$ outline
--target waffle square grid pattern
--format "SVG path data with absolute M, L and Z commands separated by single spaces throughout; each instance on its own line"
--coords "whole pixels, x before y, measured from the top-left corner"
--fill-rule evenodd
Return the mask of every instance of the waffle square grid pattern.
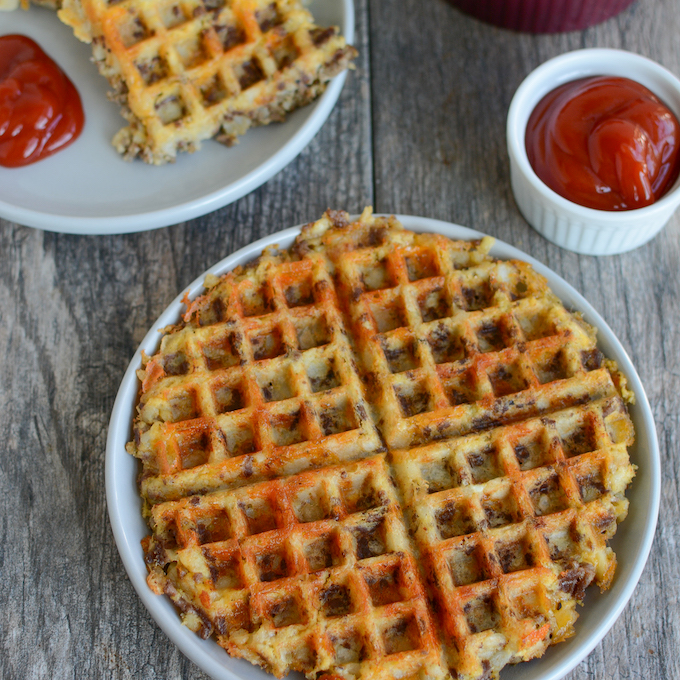
M 207 293 L 188 304 L 182 322 L 166 330 L 160 349 L 140 370 L 141 398 L 129 451 L 143 462 L 140 487 L 152 533 L 143 542 L 151 588 L 172 598 L 188 627 L 280 677 L 295 669 L 312 678 L 458 678 L 467 680 L 495 678 L 506 664 L 531 659 L 573 634 L 577 606 L 591 582 L 606 590 L 615 574 L 616 557 L 607 543 L 627 513 L 625 490 L 635 474 L 627 453 L 635 434 L 624 403 L 633 399 L 620 372 L 597 349 L 594 330 L 565 308 L 526 263 L 494 260 L 488 254 L 492 241 L 454 242 L 441 236 L 409 233 L 393 218 L 374 217 L 368 208 L 356 222 L 333 210 L 303 229 L 291 250 L 268 249 L 251 265 L 206 282 Z
M 83 42 L 92 42 L 94 58 L 101 74 L 107 78 L 129 124 L 112 139 L 115 147 L 127 160 L 138 156 L 148 163 L 161 164 L 174 160 L 178 151 L 194 152 L 202 141 L 213 137 L 230 146 L 252 126 L 283 120 L 287 113 L 316 99 L 331 78 L 348 67 L 356 52 L 333 27 L 319 28 L 300 0 L 64 0 L 59 16 Z

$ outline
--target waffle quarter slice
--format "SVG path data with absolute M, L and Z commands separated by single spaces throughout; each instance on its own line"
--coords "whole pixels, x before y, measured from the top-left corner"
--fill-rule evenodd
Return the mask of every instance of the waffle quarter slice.
M 319 28 L 300 0 L 65 0 L 58 16 L 73 28 L 77 37 L 93 45 L 94 61 L 113 88 L 112 97 L 120 103 L 128 125 L 115 135 L 113 145 L 127 160 L 138 156 L 148 163 L 161 164 L 174 160 L 178 151 L 195 152 L 203 141 L 213 137 L 230 146 L 251 127 L 283 120 L 287 113 L 312 101 L 324 90 L 329 80 L 347 67 L 357 53 L 334 28 Z
M 355 361 L 332 278 L 321 255 L 295 261 L 289 253 L 266 253 L 256 264 L 245 270 L 239 269 L 220 280 L 213 280 L 208 294 L 189 305 L 183 325 L 164 336 L 160 352 L 145 365 L 139 415 L 135 428 L 135 454 L 145 462 L 141 485 L 143 495 L 151 503 L 238 486 L 299 471 L 364 457 L 383 448 L 379 434 L 370 417 L 358 366 Z
M 160 349 L 140 370 L 141 396 L 129 451 L 142 461 L 141 490 L 152 534 L 143 541 L 151 588 L 172 598 L 187 625 L 204 636 L 212 635 L 233 656 L 245 658 L 280 677 L 296 669 L 311 678 L 385 680 L 394 678 L 486 680 L 497 677 L 504 665 L 534 658 L 574 633 L 578 605 L 591 582 L 608 589 L 615 574 L 616 558 L 608 543 L 629 509 L 624 491 L 635 475 L 627 453 L 635 434 L 625 403 L 634 399 L 617 367 L 597 349 L 594 329 L 564 307 L 529 264 L 490 258 L 491 239 L 465 242 L 406 231 L 394 218 L 374 217 L 368 209 L 357 221 L 333 210 L 303 229 L 290 250 L 268 249 L 252 264 L 206 282 L 206 294 L 187 304 L 183 319 L 165 332 Z

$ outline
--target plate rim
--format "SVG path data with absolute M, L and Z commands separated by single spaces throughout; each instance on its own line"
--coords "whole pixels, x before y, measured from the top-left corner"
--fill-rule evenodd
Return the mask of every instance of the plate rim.
M 327 120 L 333 110 L 342 91 L 347 75 L 347 69 L 331 80 L 322 94 L 313 102 L 297 110 L 307 112 L 307 118 L 296 133 L 265 160 L 241 178 L 221 188 L 175 206 L 116 216 L 59 214 L 19 206 L 5 200 L 0 200 L 0 217 L 21 225 L 53 232 L 80 235 L 103 235 L 136 233 L 170 226 L 202 216 L 227 206 L 257 189 L 290 164 L 309 144 Z M 354 0 L 339 0 L 342 4 L 343 19 L 340 29 L 348 44 L 352 44 L 355 36 L 355 15 Z
M 160 329 L 176 321 L 184 307 L 182 301 L 185 295 L 192 299 L 204 291 L 203 283 L 207 274 L 220 275 L 255 257 L 268 245 L 288 246 L 304 225 L 299 225 L 271 234 L 246 245 L 219 261 L 198 277 L 169 303 L 145 336 L 132 358 L 121 381 L 112 410 L 107 437 L 105 464 L 105 482 L 108 514 L 118 551 L 134 588 L 154 620 L 185 655 L 216 680 L 242 680 L 253 675 L 257 669 L 247 662 L 232 658 L 212 640 L 204 640 L 182 625 L 174 607 L 168 598 L 155 595 L 146 584 L 146 571 L 139 542 L 135 543 L 121 521 L 119 466 L 134 460 L 123 448 L 131 436 L 131 427 L 138 389 L 136 370 L 140 367 L 142 350 L 149 354 L 156 350 L 162 337 Z M 542 665 L 530 680 L 559 680 L 580 663 L 601 641 L 619 617 L 632 596 L 644 569 L 653 543 L 660 505 L 661 485 L 661 463 L 657 432 L 652 411 L 640 378 L 624 347 L 603 318 L 580 293 L 557 273 L 523 251 L 496 238 L 491 254 L 502 259 L 519 259 L 528 263 L 540 274 L 546 277 L 553 292 L 568 306 L 581 312 L 586 321 L 598 328 L 598 344 L 611 345 L 607 355 L 615 359 L 636 396 L 635 412 L 644 426 L 643 432 L 637 431 L 635 447 L 649 446 L 645 462 L 650 466 L 642 480 L 640 470 L 635 480 L 649 486 L 648 502 L 644 514 L 644 528 L 637 554 L 632 564 L 618 565 L 614 586 L 608 592 L 609 598 L 592 635 L 577 634 L 570 641 L 569 649 L 561 645 L 550 649 L 567 650 L 551 663 L 546 663 L 546 655 L 528 663 Z M 484 233 L 453 223 L 429 218 L 395 214 L 405 228 L 418 232 L 438 233 L 456 239 L 480 239 Z M 220 657 L 232 666 L 243 666 L 244 674 L 237 673 L 220 662 Z M 135 480 L 127 480 L 132 486 L 141 508 L 141 502 Z M 514 668 L 527 670 L 527 662 Z M 139 518 L 148 534 L 148 528 L 138 512 Z

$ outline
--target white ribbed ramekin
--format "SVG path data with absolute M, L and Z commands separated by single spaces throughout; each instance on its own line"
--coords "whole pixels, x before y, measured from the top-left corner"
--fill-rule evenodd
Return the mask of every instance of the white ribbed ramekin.
M 589 255 L 610 255 L 629 251 L 647 242 L 660 231 L 680 204 L 680 178 L 660 200 L 647 207 L 626 211 L 606 211 L 583 207 L 560 196 L 541 181 L 531 167 L 526 153 L 525 134 L 528 120 L 535 107 L 546 94 L 563 84 L 580 78 L 597 75 L 609 75 L 629 78 L 642 84 L 655 94 L 680 118 L 680 81 L 672 73 L 648 58 L 626 51 L 610 49 L 584 49 L 564 54 L 546 62 L 529 74 L 515 93 L 509 109 L 507 123 L 507 145 L 509 153 L 512 189 L 519 209 L 531 226 L 553 243 L 570 250 Z

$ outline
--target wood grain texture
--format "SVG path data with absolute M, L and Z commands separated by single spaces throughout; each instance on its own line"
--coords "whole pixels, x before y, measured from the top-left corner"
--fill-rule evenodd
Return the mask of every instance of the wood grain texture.
M 516 87 L 533 68 L 552 56 L 581 47 L 618 47 L 645 54 L 680 75 L 680 8 L 676 0 L 639 0 L 619 17 L 582 32 L 548 36 L 519 34 L 488 26 L 458 12 L 444 0 L 355 0 L 359 59 L 332 114 L 315 139 L 294 162 L 254 193 L 212 214 L 164 229 L 126 236 L 80 237 L 47 233 L 0 220 L 0 542 L 0 599 L 7 611 L 0 624 L 0 677 L 11 679 L 58 678 L 165 679 L 206 677 L 174 647 L 150 618 L 128 581 L 107 520 L 104 487 L 104 456 L 108 419 L 120 380 L 134 350 L 166 305 L 207 267 L 248 242 L 288 226 L 314 219 L 328 206 L 357 211 L 371 202 L 377 211 L 413 214 L 453 221 L 490 233 L 523 249 L 562 275 L 600 311 L 631 355 L 646 388 L 655 415 L 662 452 L 662 510 L 650 560 L 632 600 L 603 642 L 568 676 L 569 680 L 656 678 L 666 680 L 680 679 L 680 576 L 677 557 L 680 520 L 680 276 L 680 214 L 651 243 L 631 253 L 603 259 L 581 256 L 556 248 L 530 229 L 519 214 L 511 196 L 504 132 L 506 111 Z

